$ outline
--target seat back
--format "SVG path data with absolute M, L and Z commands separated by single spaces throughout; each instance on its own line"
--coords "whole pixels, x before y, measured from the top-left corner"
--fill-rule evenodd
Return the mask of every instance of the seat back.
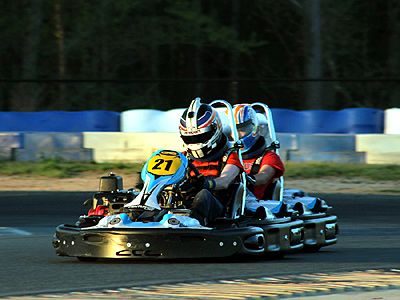
M 272 200 L 276 200 L 281 201 L 283 198 L 283 177 L 281 177 L 275 182 L 273 191 L 272 196 Z
M 270 109 L 267 105 L 263 103 L 258 102 L 256 103 L 251 104 L 252 108 L 257 112 L 257 117 L 259 124 L 260 128 L 260 132 L 264 137 L 266 139 L 267 145 L 269 145 L 273 142 L 278 140 L 277 139 L 272 113 Z M 276 153 L 278 153 L 278 150 L 276 150 Z
M 252 104 L 253 109 L 255 109 L 257 113 L 257 117 L 261 128 L 261 133 L 266 140 L 267 145 L 271 145 L 271 143 L 276 142 L 279 144 L 276 133 L 273 118 L 271 109 L 265 104 L 260 102 Z M 272 199 L 282 201 L 283 199 L 284 179 L 282 175 L 278 180 L 273 186 L 271 191 L 271 195 Z M 279 147 L 273 151 L 279 155 Z
M 229 141 L 233 141 L 233 134 L 232 130 L 231 125 L 227 111 L 228 110 L 224 107 L 217 107 L 215 108 L 221 120 L 222 125 L 222 129 Z
M 234 118 L 233 111 L 231 104 L 224 100 L 215 100 L 211 102 L 211 105 L 219 111 L 223 125 L 223 129 L 228 138 L 231 142 L 236 143 L 239 139 L 239 137 Z M 238 215 L 244 215 L 244 209 L 246 196 L 246 192 L 243 187 L 243 192 L 239 193 L 234 197 L 239 200 L 242 195 L 241 202 L 240 205 L 238 204 L 238 207 L 240 207 L 240 212 L 238 212 Z M 244 187 L 246 184 L 246 180 L 245 173 L 242 173 L 239 177 L 242 184 Z M 238 152 L 239 159 L 243 164 L 242 158 L 241 151 Z M 236 215 L 232 211 L 231 215 Z M 231 210 L 234 211 L 236 210 Z
M 268 121 L 265 115 L 265 114 L 257 112 L 257 117 L 259 125 L 259 129 L 260 135 L 264 137 L 267 145 L 269 145 L 274 141 L 271 135 L 269 128 Z
M 244 186 L 242 182 L 237 182 L 239 183 L 234 183 L 229 187 L 228 196 L 230 198 L 228 202 L 227 203 L 227 212 L 226 214 L 227 218 L 235 219 L 239 218 L 242 214 L 242 209 L 244 192 L 245 192 Z

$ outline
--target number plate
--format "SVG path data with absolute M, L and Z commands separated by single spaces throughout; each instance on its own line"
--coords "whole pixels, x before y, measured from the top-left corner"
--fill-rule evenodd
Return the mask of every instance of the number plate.
M 164 150 L 155 155 L 148 161 L 147 172 L 148 172 L 154 175 L 162 176 L 166 176 L 175 174 L 181 165 L 181 159 L 178 152 L 168 150 Z

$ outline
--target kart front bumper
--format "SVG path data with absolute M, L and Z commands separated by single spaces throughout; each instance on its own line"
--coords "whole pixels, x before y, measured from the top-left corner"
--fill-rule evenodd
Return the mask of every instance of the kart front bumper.
M 73 226 L 61 225 L 56 228 L 53 243 L 57 255 L 64 256 L 77 257 L 81 259 L 90 258 L 140 259 L 146 258 L 151 259 L 196 258 L 225 257 L 237 255 L 255 255 L 263 253 L 265 241 L 262 229 L 257 227 L 234 228 L 213 230 L 201 229 L 190 229 L 184 228 L 180 229 L 160 228 L 151 229 L 147 228 L 91 229 L 83 229 Z

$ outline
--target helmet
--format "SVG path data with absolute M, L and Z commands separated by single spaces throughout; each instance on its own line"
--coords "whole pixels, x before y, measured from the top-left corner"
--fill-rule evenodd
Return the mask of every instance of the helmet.
M 181 137 L 186 147 L 188 152 L 192 157 L 200 159 L 210 154 L 219 144 L 223 135 L 221 121 L 219 116 L 214 108 L 207 104 L 201 103 L 200 98 L 196 98 L 191 103 L 188 109 L 185 110 L 181 116 L 179 129 Z
M 239 135 L 244 147 L 243 150 L 245 152 L 249 150 L 258 140 L 260 137 L 257 114 L 255 110 L 248 104 L 238 104 L 233 107 L 233 111 L 236 125 Z

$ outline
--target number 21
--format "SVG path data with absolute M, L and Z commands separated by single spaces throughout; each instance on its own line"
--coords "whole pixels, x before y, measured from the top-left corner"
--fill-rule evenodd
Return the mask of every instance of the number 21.
M 173 160 L 156 159 L 155 161 L 156 163 L 152 168 L 153 170 L 157 169 L 155 170 L 159 170 L 162 168 L 160 167 L 165 161 L 166 165 L 164 168 L 165 171 L 169 171 L 170 168 L 172 164 Z

